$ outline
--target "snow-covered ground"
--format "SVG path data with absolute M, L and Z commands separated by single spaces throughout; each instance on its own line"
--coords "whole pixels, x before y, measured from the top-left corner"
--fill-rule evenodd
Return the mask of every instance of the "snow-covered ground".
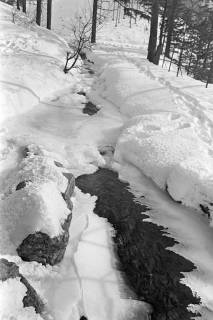
M 213 151 L 212 144 L 213 113 L 212 109 L 213 85 L 206 90 L 204 84 L 187 77 L 175 78 L 175 70 L 170 73 L 147 62 L 145 49 L 148 41 L 148 22 L 142 22 L 129 28 L 129 23 L 125 18 L 116 29 L 111 21 L 106 22 L 98 34 L 98 43 L 90 57 L 95 63 L 95 76 L 76 70 L 69 74 L 62 73 L 68 44 L 61 38 L 69 30 L 68 17 L 60 29 L 55 19 L 57 35 L 45 29 L 20 23 L 11 23 L 11 7 L 0 3 L 1 96 L 0 167 L 1 214 L 0 227 L 4 235 L 1 254 L 19 265 L 21 273 L 28 278 L 46 303 L 55 320 L 78 320 L 80 315 L 86 314 L 90 320 L 109 319 L 115 320 L 128 319 L 126 310 L 147 309 L 143 305 L 121 298 L 119 293 L 123 285 L 113 263 L 115 258 L 111 246 L 112 227 L 103 219 L 93 215 L 95 198 L 82 194 L 76 187 L 72 200 L 74 204 L 73 217 L 70 229 L 70 241 L 63 261 L 59 266 L 45 267 L 35 263 L 24 263 L 17 257 L 14 249 L 28 233 L 40 229 L 52 235 L 60 233 L 60 220 L 67 213 L 57 195 L 64 190 L 63 170 L 77 175 L 94 172 L 98 166 L 111 166 L 119 172 L 122 178 L 130 182 L 137 197 L 145 193 L 148 202 L 152 209 L 149 219 L 166 227 L 179 244 L 173 249 L 193 262 L 199 268 L 186 276 L 185 281 L 202 299 L 202 320 L 213 320 L 213 253 L 212 249 L 213 233 L 206 217 L 202 215 L 200 206 L 208 207 L 210 216 L 213 199 L 211 192 L 213 184 Z M 37 319 L 30 310 L 26 311 L 20 306 L 24 289 L 15 284 L 20 293 L 12 311 L 20 314 L 29 313 L 27 319 Z M 100 107 L 100 111 L 91 117 L 81 113 L 87 98 Z M 23 149 L 29 145 L 42 151 L 42 156 L 23 159 Z M 110 146 L 115 147 L 115 158 L 103 157 L 99 151 Z M 34 177 L 27 188 L 16 191 L 15 186 L 29 177 Z M 28 205 L 23 216 L 22 211 L 29 202 L 35 204 L 31 213 Z M 54 161 L 62 163 L 63 169 L 55 168 Z M 190 208 L 185 207 L 172 201 L 171 197 Z M 8 215 L 15 218 L 16 225 L 8 219 Z M 85 92 L 88 98 L 78 94 L 79 90 Z M 10 293 L 12 281 L 5 290 Z M 8 307 L 2 311 L 8 318 Z M 46 203 L 50 193 L 52 202 Z M 49 219 L 50 211 L 56 213 Z
M 146 175 L 151 178 L 159 187 L 168 191 L 172 198 L 188 206 L 201 210 L 200 205 L 209 208 L 209 215 L 212 215 L 212 209 L 213 197 L 212 193 L 213 181 L 213 146 L 212 115 L 213 85 L 206 89 L 204 84 L 188 77 L 177 79 L 174 74 L 170 74 L 166 71 L 147 62 L 143 47 L 138 45 L 137 37 L 132 52 L 121 38 L 121 45 L 112 43 L 109 38 L 99 45 L 98 53 L 101 66 L 98 88 L 102 96 L 114 104 L 129 119 L 126 123 L 116 145 L 115 159 L 119 162 L 123 160 L 131 163 L 140 169 Z M 111 24 L 102 31 L 103 34 L 112 35 Z M 110 41 L 108 46 L 106 41 Z M 128 33 L 126 39 L 128 42 Z

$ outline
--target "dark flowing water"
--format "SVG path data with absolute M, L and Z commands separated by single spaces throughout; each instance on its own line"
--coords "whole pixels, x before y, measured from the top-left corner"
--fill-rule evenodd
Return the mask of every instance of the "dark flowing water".
M 193 264 L 181 256 L 167 249 L 175 245 L 176 241 L 166 234 L 165 229 L 150 222 L 146 222 L 148 207 L 135 201 L 134 195 L 128 190 L 129 185 L 119 180 L 117 173 L 107 169 L 100 169 L 93 174 L 79 176 L 76 180 L 76 185 L 85 193 L 89 193 L 98 197 L 94 212 L 101 217 L 107 218 L 116 231 L 113 239 L 115 252 L 119 262 L 117 267 L 122 274 L 126 283 L 133 291 L 139 300 L 145 301 L 151 304 L 153 308 L 152 320 L 186 320 L 193 319 L 193 314 L 186 308 L 191 304 L 197 304 L 201 301 L 194 296 L 190 288 L 180 282 L 183 277 L 182 272 L 190 272 L 195 268 Z

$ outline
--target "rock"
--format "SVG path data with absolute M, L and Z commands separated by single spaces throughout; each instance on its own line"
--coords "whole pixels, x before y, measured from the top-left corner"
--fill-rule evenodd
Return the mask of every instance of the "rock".
M 209 207 L 201 204 L 200 205 L 201 210 L 208 216 L 209 219 L 211 217 L 210 213 L 210 209 L 208 208 Z
M 79 95 L 86 96 L 86 93 L 84 91 L 80 91 L 76 93 Z
M 34 307 L 35 311 L 39 314 L 43 314 L 45 310 L 45 306 L 43 302 L 39 296 L 38 295 L 36 291 L 29 283 L 26 278 L 21 275 L 21 277 L 20 281 L 24 284 L 27 289 L 27 291 L 26 295 L 23 299 L 23 303 L 24 307 Z
M 54 161 L 54 162 L 57 167 L 61 167 L 62 169 L 63 166 L 60 162 L 56 161 Z
M 63 174 L 68 178 L 68 183 L 66 191 L 62 195 L 66 203 L 70 213 L 65 220 L 62 226 L 63 232 L 59 236 L 51 238 L 50 236 L 42 232 L 37 232 L 33 234 L 29 234 L 22 242 L 17 249 L 18 255 L 25 261 L 36 261 L 44 265 L 48 264 L 53 265 L 60 263 L 64 256 L 65 252 L 69 239 L 69 229 L 71 221 L 72 215 L 71 211 L 72 209 L 72 203 L 70 199 L 75 187 L 75 180 L 73 175 L 69 173 L 70 174 Z
M 102 156 L 107 156 L 105 155 L 112 156 L 113 156 L 115 150 L 113 146 L 109 145 L 105 145 L 107 146 L 101 146 L 103 147 L 99 148 L 99 151 Z
M 31 286 L 27 280 L 23 275 L 19 273 L 19 267 L 13 262 L 9 262 L 8 260 L 4 259 L 0 259 L 0 279 L 1 281 L 5 281 L 9 279 L 13 279 L 18 278 L 23 285 L 27 288 L 27 292 L 23 299 L 23 303 L 24 307 L 32 307 L 35 309 L 36 313 L 42 314 L 44 312 L 45 306 L 43 302 L 37 293 L 35 289 Z
M 20 190 L 26 187 L 28 185 L 26 184 L 33 181 L 28 180 L 30 181 L 22 181 L 19 183 L 18 184 L 16 187 L 16 191 Z
M 38 232 L 31 234 L 26 238 L 23 241 L 17 249 L 18 255 L 25 261 L 36 261 L 44 265 L 50 264 L 52 266 L 62 261 L 68 243 L 69 237 L 69 228 L 71 220 L 72 214 L 70 213 L 64 223 L 63 228 L 64 232 L 60 236 L 51 238 L 46 234 L 42 232 Z
M 85 107 L 83 109 L 83 113 L 86 114 L 91 115 L 89 116 L 96 114 L 100 109 L 94 104 L 90 101 L 89 101 L 85 103 Z
M 5 259 L 0 259 L 0 280 L 2 281 L 6 281 L 8 279 L 15 278 L 19 276 L 19 268 L 16 264 Z

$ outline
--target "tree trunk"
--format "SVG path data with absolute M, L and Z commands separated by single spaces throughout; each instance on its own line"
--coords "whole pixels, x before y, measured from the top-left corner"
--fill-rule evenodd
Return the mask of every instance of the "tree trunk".
M 169 59 L 170 54 L 170 50 L 172 38 L 174 25 L 175 15 L 176 10 L 178 2 L 178 0 L 172 0 L 171 7 L 169 12 L 168 23 L 167 44 L 166 42 L 165 54 L 167 58 L 168 57 Z
M 152 7 L 151 25 L 150 29 L 150 33 L 148 49 L 148 54 L 147 59 L 151 62 L 155 63 L 156 48 L 157 44 L 158 29 L 158 25 L 159 7 L 159 0 L 153 0 Z
M 51 25 L 52 11 L 52 0 L 47 0 L 47 29 L 51 29 Z
M 23 12 L 26 13 L 26 0 L 22 0 L 23 8 Z
M 160 60 L 160 57 L 162 53 L 164 44 L 163 37 L 164 34 L 165 20 L 167 8 L 168 0 L 165 0 L 165 3 L 163 13 L 161 25 L 160 30 L 159 43 L 156 50 L 155 57 L 153 62 L 158 65 Z
M 17 9 L 20 10 L 20 0 L 17 0 Z
M 42 5 L 42 0 L 37 0 L 37 4 L 36 15 L 36 23 L 39 25 L 41 25 L 41 19 Z
M 93 9 L 92 24 L 92 30 L 91 39 L 91 43 L 95 43 L 96 41 L 96 36 L 97 20 L 97 14 L 98 0 L 93 0 Z

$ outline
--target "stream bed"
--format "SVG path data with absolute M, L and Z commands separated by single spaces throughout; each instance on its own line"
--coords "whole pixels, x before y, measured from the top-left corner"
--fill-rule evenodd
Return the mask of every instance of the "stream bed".
M 114 248 L 118 261 L 117 269 L 120 271 L 126 284 L 134 293 L 138 300 L 147 302 L 153 307 L 152 320 L 186 320 L 193 319 L 194 313 L 187 307 L 192 304 L 200 304 L 200 299 L 192 294 L 192 290 L 180 281 L 184 278 L 183 272 L 190 272 L 195 269 L 193 263 L 181 256 L 168 249 L 174 246 L 177 242 L 169 236 L 164 228 L 147 221 L 149 208 L 145 205 L 137 202 L 129 187 L 128 183 L 120 181 L 116 172 L 103 168 L 99 168 L 95 173 L 82 175 L 76 179 L 76 185 L 82 192 L 97 196 L 96 206 L 93 212 L 101 217 L 107 218 L 115 230 L 115 234 L 113 238 Z

